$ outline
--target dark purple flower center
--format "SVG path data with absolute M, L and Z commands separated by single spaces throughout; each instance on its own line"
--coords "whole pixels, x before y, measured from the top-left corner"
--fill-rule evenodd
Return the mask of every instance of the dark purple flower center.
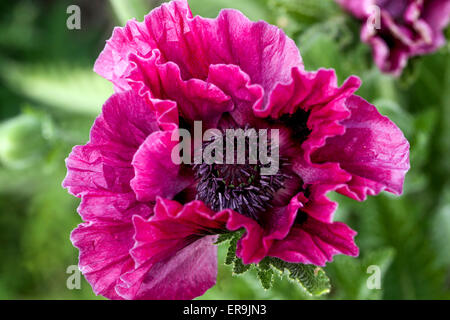
M 205 163 L 193 165 L 196 181 L 196 199 L 201 200 L 213 210 L 218 211 L 225 209 L 232 209 L 261 223 L 261 214 L 273 207 L 273 201 L 279 189 L 291 189 L 286 186 L 287 180 L 295 176 L 290 170 L 290 160 L 280 155 L 278 162 L 278 171 L 272 175 L 265 175 L 260 171 L 269 164 L 263 164 L 258 157 L 257 162 L 250 162 L 249 143 L 250 139 L 245 139 L 245 152 L 235 152 L 235 160 L 239 154 L 245 154 L 245 162 L 241 164 L 228 164 L 223 161 L 211 164 Z M 291 130 L 291 138 L 296 144 L 300 144 L 307 139 L 311 131 L 307 126 L 307 121 L 310 113 L 300 108 L 293 114 L 283 115 L 279 120 L 268 121 L 276 126 L 280 124 Z M 211 138 L 211 140 L 203 143 L 203 150 L 214 142 L 216 138 Z M 225 139 L 221 153 L 226 154 L 226 146 L 230 141 Z M 270 156 L 270 142 L 267 146 Z M 243 130 L 249 130 L 248 126 Z M 234 145 L 237 140 L 233 140 Z M 278 151 L 282 149 L 280 145 Z M 223 134 L 226 131 L 222 129 Z
M 241 164 L 214 163 L 210 164 L 205 163 L 194 165 L 194 170 L 197 183 L 197 192 L 196 199 L 201 200 L 213 210 L 218 211 L 225 209 L 231 209 L 242 214 L 259 221 L 259 215 L 263 212 L 272 207 L 271 203 L 276 192 L 284 187 L 284 181 L 290 177 L 287 169 L 288 163 L 287 159 L 281 157 L 278 161 L 278 172 L 272 175 L 263 175 L 261 170 L 268 165 L 263 163 L 258 159 L 255 164 L 250 162 L 249 149 L 249 139 L 245 139 L 245 163 Z M 203 144 L 203 149 L 213 142 L 214 139 Z M 223 147 L 225 152 L 226 146 L 229 141 L 225 139 Z M 235 160 L 238 154 L 235 150 Z
M 301 143 L 301 142 L 305 141 L 311 132 L 311 131 L 307 126 L 307 122 L 310 112 L 305 111 L 302 109 L 298 109 L 293 115 L 289 114 L 283 115 L 280 119 L 285 126 L 291 128 L 292 132 L 292 138 Z

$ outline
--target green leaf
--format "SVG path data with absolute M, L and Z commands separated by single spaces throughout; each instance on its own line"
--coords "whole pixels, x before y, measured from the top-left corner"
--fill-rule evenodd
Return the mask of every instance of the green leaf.
M 283 274 L 286 270 L 288 273 L 288 277 L 301 285 L 304 290 L 311 295 L 318 296 L 329 292 L 330 288 L 330 283 L 328 278 L 323 270 L 317 266 L 289 263 L 277 258 L 267 257 L 256 265 L 257 272 L 257 276 L 261 284 L 264 289 L 270 289 L 272 286 L 274 276 L 273 268 L 278 270 Z M 244 231 L 245 230 L 239 230 L 239 231 L 231 233 L 231 235 L 224 235 L 218 239 L 221 243 L 229 241 L 229 246 L 226 255 L 225 264 L 232 266 L 234 275 L 239 275 L 244 273 L 250 269 L 251 265 L 252 264 L 244 265 L 241 259 L 236 256 L 236 246 Z
M 257 277 L 258 277 L 263 288 L 267 290 L 271 288 L 273 284 L 274 275 L 270 265 L 269 260 L 268 258 L 264 258 L 258 265 Z
M 233 237 L 230 239 L 230 243 L 228 249 L 225 261 L 226 266 L 227 265 L 232 265 L 236 259 L 236 250 L 237 242 L 239 238 L 240 237 L 236 236 L 236 233 L 233 233 Z
M 272 288 L 273 282 L 273 270 L 269 269 L 270 270 L 258 270 L 257 275 L 263 288 L 267 290 Z
M 249 270 L 251 266 L 251 264 L 244 265 L 241 259 L 236 257 L 234 260 L 233 271 L 233 273 L 237 275 L 242 274 Z
M 217 239 L 215 243 L 216 245 L 221 244 L 227 241 L 230 241 L 234 236 L 235 235 L 231 232 L 227 232 L 227 233 L 220 234 Z
M 233 275 L 239 275 L 244 273 L 249 270 L 251 266 L 250 264 L 244 265 L 241 259 L 236 256 L 236 248 L 238 240 L 240 239 L 244 231 L 240 229 L 239 231 L 227 233 L 225 234 L 221 234 L 216 242 L 216 244 L 222 243 L 228 241 L 230 242 L 228 248 L 225 260 L 225 265 L 231 265 L 233 270 Z
M 331 287 L 329 279 L 325 273 L 322 268 L 313 265 L 297 264 L 286 262 L 280 259 L 276 258 L 268 258 L 271 266 L 272 266 L 283 274 L 286 270 L 290 279 L 295 281 L 299 284 L 310 294 L 314 296 L 319 296 L 325 294 L 329 292 Z
M 78 68 L 67 65 L 24 65 L 15 63 L 10 61 L 0 60 L 0 76 L 12 90 L 45 105 L 58 109 L 74 113 L 96 115 L 100 112 L 102 106 L 113 92 L 112 85 L 89 69 Z

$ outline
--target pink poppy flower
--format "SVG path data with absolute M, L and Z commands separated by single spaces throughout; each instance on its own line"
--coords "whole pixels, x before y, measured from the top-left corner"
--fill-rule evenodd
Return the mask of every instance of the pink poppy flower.
M 295 43 L 279 29 L 264 22 L 252 22 L 236 10 L 223 10 L 216 19 L 193 17 L 186 1 L 173 1 L 152 11 L 142 23 L 132 20 L 123 28 L 116 28 L 95 65 L 95 71 L 113 83 L 116 93 L 106 103 L 91 132 L 88 145 L 75 147 L 67 161 L 68 174 L 63 184 L 73 194 L 82 199 L 79 212 L 85 222 L 72 232 L 72 241 L 80 251 L 80 268 L 96 293 L 112 299 L 190 299 L 201 295 L 215 283 L 217 273 L 216 236 L 225 232 L 246 229 L 235 251 L 245 264 L 257 263 L 267 256 L 277 257 L 289 262 L 323 266 L 337 254 L 358 255 L 358 249 L 354 242 L 355 232 L 343 223 L 331 221 L 337 205 L 326 197 L 327 192 L 336 191 L 359 201 L 385 190 L 398 194 L 402 192 L 404 176 L 409 168 L 409 146 L 401 131 L 387 118 L 379 114 L 376 108 L 354 94 L 361 82 L 355 77 L 348 78 L 339 88 L 334 70 L 306 71 Z M 247 164 L 177 164 L 172 159 L 172 152 L 178 143 L 171 138 L 183 129 L 193 132 L 194 121 L 202 121 L 204 130 L 214 128 L 218 130 L 253 128 L 279 130 L 279 171 L 270 177 L 260 174 L 265 163 Z
M 361 32 L 361 40 L 371 46 L 376 65 L 384 72 L 399 76 L 410 57 L 427 54 L 435 51 L 446 43 L 443 31 L 450 21 L 450 0 L 337 0 L 338 3 L 356 17 L 364 22 Z

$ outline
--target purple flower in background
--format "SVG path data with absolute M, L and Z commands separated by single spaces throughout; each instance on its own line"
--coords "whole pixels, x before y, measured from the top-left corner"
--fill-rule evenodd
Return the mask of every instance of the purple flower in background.
M 410 57 L 427 54 L 433 52 L 445 44 L 445 38 L 443 31 L 450 21 L 450 0 L 337 0 L 337 2 L 356 17 L 364 22 L 361 32 L 361 40 L 371 46 L 375 62 L 383 72 L 400 75 Z
M 306 71 L 295 43 L 279 29 L 264 22 L 251 22 L 237 10 L 223 10 L 216 19 L 193 17 L 186 1 L 174 1 L 153 10 L 141 24 L 131 19 L 124 28 L 116 28 L 95 65 L 95 71 L 113 83 L 116 92 L 105 104 L 91 131 L 90 140 L 86 145 L 75 147 L 67 160 L 68 173 L 63 185 L 74 195 L 82 199 L 78 212 L 85 221 L 73 231 L 71 239 L 80 252 L 80 268 L 96 293 L 112 299 L 191 299 L 201 295 L 215 283 L 217 272 L 217 249 L 214 244 L 217 234 L 244 229 L 235 254 L 246 264 L 259 262 L 266 256 L 277 257 L 289 262 L 323 266 L 337 254 L 358 255 L 358 249 L 354 242 L 355 232 L 343 223 L 332 221 L 337 205 L 325 196 L 331 190 L 361 201 L 384 190 L 398 194 L 402 192 L 404 177 L 409 168 L 409 145 L 402 133 L 389 119 L 379 114 L 375 107 L 354 94 L 360 84 L 359 78 L 350 77 L 339 88 L 334 70 Z M 178 142 L 171 139 L 182 129 L 192 132 L 195 121 L 202 121 L 204 129 L 277 129 L 280 133 L 280 170 L 273 176 L 261 176 L 262 162 L 251 165 L 219 164 L 175 164 L 171 154 Z

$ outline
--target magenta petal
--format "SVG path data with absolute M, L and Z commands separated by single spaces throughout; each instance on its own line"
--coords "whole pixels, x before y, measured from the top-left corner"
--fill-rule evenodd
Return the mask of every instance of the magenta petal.
M 129 183 L 134 174 L 131 161 L 136 151 L 149 134 L 158 129 L 154 114 L 141 97 L 130 91 L 112 95 L 103 107 L 102 113 L 96 120 L 92 128 L 89 142 L 83 146 L 76 146 L 66 161 L 68 172 L 63 184 L 73 195 L 79 196 L 83 193 L 102 190 L 107 190 L 111 192 L 124 193 L 131 191 Z
M 126 299 L 192 299 L 202 294 L 214 284 L 217 274 L 217 263 L 216 248 L 213 244 L 216 237 L 208 235 L 221 230 L 225 230 L 225 222 L 229 212 L 215 213 L 210 210 L 201 202 L 195 201 L 183 206 L 177 202 L 158 198 L 155 210 L 155 215 L 147 221 L 137 216 L 134 220 L 136 243 L 131 253 L 136 263 L 136 270 L 130 272 L 121 278 L 123 282 L 118 290 Z
M 133 67 L 128 60 L 128 55 L 132 53 L 138 53 L 143 56 L 145 56 L 152 50 L 152 46 L 149 40 L 142 23 L 137 22 L 134 19 L 129 21 L 124 28 L 116 27 L 113 32 L 112 36 L 107 42 L 107 44 L 95 63 L 94 67 L 94 71 L 106 79 L 111 81 L 114 85 L 116 92 L 126 91 L 130 89 L 130 87 L 125 77 L 129 73 Z
M 345 134 L 328 139 L 326 145 L 315 152 L 312 157 L 315 162 L 337 162 L 345 170 L 353 176 L 352 180 L 344 188 L 338 191 L 359 200 L 364 200 L 367 194 L 373 195 L 385 190 L 398 194 L 402 193 L 404 178 L 406 173 L 409 169 L 409 144 L 398 127 L 387 118 L 379 114 L 375 107 L 359 97 L 353 96 L 347 100 L 347 106 L 351 112 L 351 117 L 341 122 L 345 129 Z
M 250 78 L 253 85 L 247 88 L 251 90 L 244 94 L 259 95 L 263 89 L 267 94 L 256 97 L 257 101 L 255 107 L 265 99 L 277 84 L 290 82 L 292 68 L 303 68 L 302 60 L 295 43 L 284 34 L 282 30 L 263 21 L 253 22 L 236 10 L 222 10 L 216 19 L 206 19 L 198 16 L 193 18 L 187 3 L 181 0 L 167 3 L 155 9 L 145 17 L 145 21 L 141 23 L 132 20 L 123 28 L 116 28 L 111 38 L 95 64 L 94 70 L 114 84 L 116 90 L 121 91 L 132 88 L 147 98 L 151 105 L 157 104 L 156 111 L 158 118 L 167 111 L 163 109 L 174 107 L 161 101 L 175 101 L 182 116 L 188 120 L 203 120 L 206 127 L 214 127 L 223 112 L 231 111 L 234 107 L 228 97 L 207 79 L 216 71 L 209 69 L 214 65 L 236 65 Z M 240 94 L 234 95 L 234 101 L 250 98 Z M 238 106 L 239 112 L 245 109 Z M 250 118 L 248 112 L 245 118 Z M 243 116 L 237 112 L 236 116 Z M 168 128 L 160 123 L 161 127 Z
M 301 192 L 293 198 L 287 206 L 275 208 L 264 215 L 263 224 L 267 227 L 263 227 L 259 224 L 255 223 L 250 223 L 243 219 L 237 219 L 241 216 L 231 216 L 227 223 L 228 230 L 236 230 L 240 228 L 247 229 L 242 238 L 238 241 L 236 255 L 241 258 L 244 264 L 255 263 L 259 263 L 263 258 L 267 256 L 274 241 L 278 240 L 282 241 L 286 237 L 294 223 L 298 210 L 302 208 L 307 200 Z
M 234 231 L 243 228 L 247 231 L 239 242 L 240 249 L 238 255 L 243 258 L 244 263 L 258 262 L 266 255 L 271 243 L 272 239 L 281 239 L 288 233 L 294 219 L 297 208 L 302 205 L 297 201 L 288 206 L 288 210 L 283 219 L 279 219 L 278 228 L 274 228 L 267 234 L 256 221 L 229 209 L 224 210 L 217 213 L 211 210 L 201 201 L 195 201 L 182 205 L 175 201 L 158 198 L 154 216 L 145 222 L 146 228 L 140 228 L 141 232 L 136 235 L 137 244 L 131 253 L 138 265 L 160 260 L 169 257 L 182 248 L 204 236 L 223 232 L 227 230 Z M 135 223 L 145 224 L 142 219 L 136 218 Z
M 351 115 L 345 102 L 359 87 L 361 82 L 358 78 L 353 76 L 348 78 L 341 87 L 337 87 L 337 80 L 334 70 L 328 70 L 320 69 L 315 76 L 316 83 L 312 85 L 310 93 L 302 103 L 303 108 L 311 113 L 308 118 L 307 126 L 312 131 L 307 140 L 302 145 L 305 159 L 309 159 L 311 153 L 316 149 L 325 144 L 326 139 L 343 133 L 344 129 L 340 122 Z
M 306 212 L 310 216 L 316 220 L 326 223 L 331 223 L 333 220 L 333 215 L 337 208 L 337 203 L 333 202 L 327 197 L 327 193 L 335 190 L 341 186 L 336 184 L 331 185 L 327 184 L 320 184 L 316 185 L 309 186 L 309 193 L 310 191 L 309 199 L 302 211 Z
M 71 239 L 74 246 L 78 248 L 80 252 L 79 259 L 79 266 L 80 270 L 91 285 L 94 291 L 98 295 L 102 295 L 110 299 L 122 299 L 115 291 L 115 287 L 120 276 L 126 272 L 132 267 L 134 263 L 128 252 L 134 245 L 133 236 L 134 230 L 132 224 L 120 224 L 84 223 L 78 226 L 71 234 Z
M 198 79 L 191 79 L 184 81 L 181 77 L 181 73 L 179 67 L 172 62 L 162 63 L 159 50 L 155 49 L 151 57 L 147 58 L 143 58 L 133 55 L 129 56 L 130 61 L 136 65 L 136 68 L 132 71 L 128 77 L 132 87 L 142 95 L 145 95 L 149 100 L 156 99 L 168 99 L 176 102 L 181 116 L 191 123 L 196 120 L 203 121 L 203 126 L 208 127 L 216 127 L 222 113 L 233 110 L 233 105 L 227 95 L 211 82 Z
M 83 219 L 90 222 L 81 224 L 73 232 L 71 238 L 75 247 L 79 248 L 80 254 L 79 263 L 80 269 L 96 293 L 111 299 L 121 299 L 114 289 L 121 275 L 133 268 L 134 263 L 129 253 L 134 244 L 133 236 L 134 231 L 131 219 L 133 215 L 148 217 L 152 214 L 153 209 L 150 204 L 137 202 L 136 198 L 129 184 L 134 174 L 131 162 L 134 154 L 140 145 L 150 133 L 158 129 L 154 114 L 142 98 L 131 92 L 123 92 L 112 96 L 104 105 L 102 113 L 97 119 L 91 131 L 89 144 L 75 147 L 67 160 L 68 175 L 62 184 L 73 194 L 83 199 L 78 210 Z
M 332 261 L 333 256 L 337 254 L 344 254 L 352 256 L 357 256 L 359 251 L 354 242 L 356 232 L 352 230 L 344 224 L 339 222 L 331 223 L 324 223 L 309 217 L 303 224 L 295 224 L 286 238 L 280 241 L 275 241 L 272 246 L 269 252 L 269 256 L 274 256 L 289 262 L 296 263 L 312 264 L 320 266 L 325 266 L 326 262 Z
M 210 65 L 219 64 L 231 64 L 240 66 L 243 71 L 249 75 L 253 82 L 261 85 L 267 93 L 278 83 L 283 83 L 289 81 L 292 67 L 302 66 L 302 60 L 295 43 L 284 34 L 282 30 L 263 21 L 257 22 L 252 22 L 241 13 L 235 10 L 222 10 L 216 19 L 209 19 L 198 17 L 193 18 L 186 1 L 172 1 L 157 8 L 147 15 L 143 23 L 130 21 L 125 28 L 116 28 L 111 38 L 96 63 L 95 71 L 115 84 L 115 87 L 121 90 L 128 88 L 127 77 L 133 67 L 128 59 L 131 53 L 143 58 L 149 57 L 152 50 L 158 49 L 166 62 L 172 62 L 179 67 L 183 79 L 193 78 L 205 80 L 208 75 Z
M 361 28 L 361 39 L 372 47 L 375 64 L 384 72 L 391 73 L 397 76 L 400 75 L 403 69 L 406 65 L 414 44 L 412 37 L 412 30 L 398 26 L 389 14 L 382 10 L 381 15 L 381 23 L 383 30 L 387 30 L 388 35 L 382 36 L 373 31 L 373 26 L 366 24 Z
M 360 80 L 353 76 L 347 79 L 341 87 L 338 87 L 336 75 L 334 70 L 320 69 L 318 71 L 310 72 L 305 71 L 298 67 L 293 69 L 288 83 L 278 83 L 271 94 L 268 103 L 263 106 L 259 109 L 255 109 L 255 113 L 260 117 L 271 117 L 276 119 L 285 114 L 292 114 L 300 108 L 307 111 L 318 109 L 319 107 L 331 105 L 339 103 L 355 92 L 360 87 Z
M 215 285 L 217 274 L 217 248 L 213 245 L 214 237 L 209 236 L 198 240 L 178 250 L 170 256 L 165 259 L 158 260 L 153 263 L 147 262 L 121 277 L 121 282 L 117 288 L 117 292 L 126 299 L 165 300 L 169 299 L 184 300 L 192 299 L 202 295 L 210 288 Z
M 362 30 L 362 38 L 366 42 L 371 46 L 375 63 L 380 70 L 387 73 L 391 73 L 396 76 L 399 76 L 406 65 L 409 57 L 407 52 L 405 48 L 400 46 L 396 48 L 390 49 L 388 45 L 382 38 L 378 37 L 373 37 L 371 36 L 367 37 L 364 33 L 366 29 L 365 25 Z
M 100 144 L 93 145 L 90 143 L 84 146 L 75 146 L 66 161 L 67 170 L 67 174 L 63 183 L 63 187 L 68 189 L 70 193 L 78 197 L 87 192 L 96 192 L 100 190 L 109 190 L 110 192 L 123 193 L 130 191 L 129 182 L 133 176 L 133 169 L 131 166 L 131 161 L 134 150 L 125 146 L 118 146 L 114 149 L 114 143 L 107 143 L 99 145 Z
M 124 92 L 112 96 L 105 104 L 101 115 L 97 118 L 91 131 L 90 140 L 85 146 L 76 146 L 66 161 L 68 172 L 63 184 L 74 195 L 82 198 L 81 204 L 78 210 L 81 216 L 85 221 L 122 222 L 131 223 L 131 217 L 136 214 L 146 217 L 150 215 L 152 210 L 148 204 L 138 203 L 129 182 L 135 174 L 131 163 L 133 157 L 139 146 L 150 133 L 158 129 L 153 113 L 141 97 L 130 92 Z
M 143 217 L 147 217 L 151 215 L 153 210 L 150 204 L 136 201 L 136 194 L 132 191 L 125 193 L 116 193 L 105 190 L 103 191 L 94 191 L 83 194 L 80 206 L 79 205 L 78 212 L 84 221 L 92 221 L 116 223 L 119 222 L 126 222 L 131 224 L 131 220 L 134 215 L 138 215 Z
M 285 83 L 291 80 L 291 69 L 304 66 L 297 47 L 293 41 L 285 35 L 282 30 L 263 21 L 252 22 L 237 10 L 222 10 L 216 19 L 208 19 L 196 16 L 192 21 L 193 33 L 196 38 L 197 50 L 202 52 L 201 57 L 205 57 L 206 65 L 221 64 L 230 64 L 237 65 L 252 79 L 252 83 L 261 85 L 266 93 L 270 93 L 278 83 Z
M 140 147 L 135 155 L 132 163 L 135 170 L 135 176 L 131 181 L 131 186 L 135 193 L 138 201 L 155 201 L 157 196 L 171 199 L 188 186 L 193 183 L 193 178 L 189 173 L 185 173 L 180 165 L 175 164 L 172 158 L 172 152 L 179 142 L 174 139 L 172 142 L 172 131 L 159 131 L 151 134 Z
M 351 175 L 344 170 L 340 168 L 339 164 L 335 163 L 330 163 L 318 164 L 307 161 L 302 157 L 297 157 L 293 162 L 293 166 L 292 170 L 300 176 L 305 184 L 306 185 L 325 184 L 332 185 L 345 183 L 351 179 Z
M 258 123 L 262 120 L 257 119 L 252 109 L 257 109 L 263 103 L 264 91 L 260 85 L 255 84 L 251 84 L 251 78 L 236 65 L 220 65 L 211 65 L 210 67 L 207 81 L 214 84 L 218 87 L 232 99 L 234 107 L 230 114 L 236 123 L 243 127 L 247 125 L 254 127 L 258 127 Z

